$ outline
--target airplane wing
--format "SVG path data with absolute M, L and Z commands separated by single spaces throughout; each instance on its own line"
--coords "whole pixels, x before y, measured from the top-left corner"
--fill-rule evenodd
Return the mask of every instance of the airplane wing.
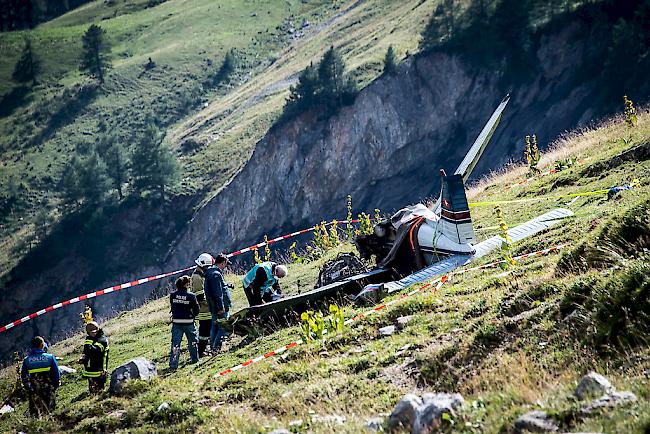
M 466 182 L 485 149 L 501 119 L 503 111 L 508 103 L 510 98 L 509 93 L 502 101 L 496 109 L 476 139 L 474 143 L 458 167 L 454 174 L 463 176 L 463 182 Z M 440 199 L 439 197 L 433 209 L 436 214 L 440 214 Z
M 404 289 L 416 283 L 420 283 L 450 272 L 460 267 L 468 264 L 475 259 L 482 257 L 499 248 L 504 242 L 503 238 L 499 236 L 494 236 L 477 244 L 474 246 L 476 253 L 472 255 L 454 255 L 444 259 L 429 266 L 400 280 L 386 283 L 385 282 L 384 287 L 388 293 L 393 293 Z M 507 231 L 513 242 L 519 241 L 529 237 L 549 228 L 575 213 L 567 209 L 557 208 L 535 218 L 527 222 L 512 228 Z

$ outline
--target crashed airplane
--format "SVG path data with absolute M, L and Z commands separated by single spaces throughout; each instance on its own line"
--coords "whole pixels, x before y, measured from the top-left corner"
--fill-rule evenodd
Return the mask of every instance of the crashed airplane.
M 390 218 L 377 223 L 372 234 L 357 236 L 355 243 L 362 258 L 369 259 L 373 256 L 377 258 L 377 267 L 369 271 L 342 278 L 313 290 L 261 305 L 249 307 L 234 314 L 228 322 L 236 334 L 258 333 L 261 328 L 295 322 L 303 311 L 325 308 L 331 300 L 343 301 L 351 299 L 359 303 L 375 303 L 385 296 L 402 290 L 416 283 L 423 282 L 467 264 L 502 246 L 504 239 L 498 235 L 477 244 L 464 185 L 485 149 L 496 128 L 509 101 L 507 95 L 496 109 L 453 175 L 448 175 L 441 169 L 442 184 L 440 197 L 432 208 L 418 204 L 401 209 Z M 570 210 L 557 208 L 507 231 L 513 243 L 542 231 L 572 215 Z

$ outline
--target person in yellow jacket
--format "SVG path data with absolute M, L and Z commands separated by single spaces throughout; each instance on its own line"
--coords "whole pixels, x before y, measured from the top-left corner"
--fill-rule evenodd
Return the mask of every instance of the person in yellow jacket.
M 192 275 L 192 291 L 198 299 L 200 310 L 196 318 L 199 322 L 198 333 L 198 349 L 199 357 L 204 357 L 209 343 L 212 319 L 207 300 L 205 296 L 204 285 L 204 271 L 215 263 L 214 257 L 207 253 L 202 253 L 195 261 L 197 266 Z

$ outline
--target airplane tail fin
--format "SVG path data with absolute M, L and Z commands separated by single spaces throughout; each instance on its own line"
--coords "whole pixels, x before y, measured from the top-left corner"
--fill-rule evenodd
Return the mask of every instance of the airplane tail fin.
M 444 236 L 459 244 L 475 243 L 476 241 L 472 223 L 462 175 L 458 174 L 446 176 L 443 171 L 442 183 L 441 206 L 439 228 Z

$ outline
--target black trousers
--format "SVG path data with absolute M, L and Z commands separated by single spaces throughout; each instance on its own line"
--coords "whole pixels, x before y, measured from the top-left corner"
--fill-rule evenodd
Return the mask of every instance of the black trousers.
M 249 285 L 248 287 L 244 288 L 244 291 L 248 301 L 249 305 L 250 306 L 254 306 L 263 304 L 262 294 L 257 291 L 253 291 L 253 287 Z
M 38 417 L 50 413 L 55 409 L 56 401 L 56 389 L 48 384 L 33 384 L 32 389 L 28 392 L 29 402 L 29 411 L 31 416 Z
M 203 357 L 205 355 L 205 351 L 208 345 L 210 337 L 211 327 L 211 318 L 206 320 L 199 320 L 198 337 L 198 349 L 199 357 Z
M 104 389 L 107 379 L 107 374 L 102 374 L 100 377 L 88 378 L 89 391 L 91 395 L 97 394 L 101 393 Z

